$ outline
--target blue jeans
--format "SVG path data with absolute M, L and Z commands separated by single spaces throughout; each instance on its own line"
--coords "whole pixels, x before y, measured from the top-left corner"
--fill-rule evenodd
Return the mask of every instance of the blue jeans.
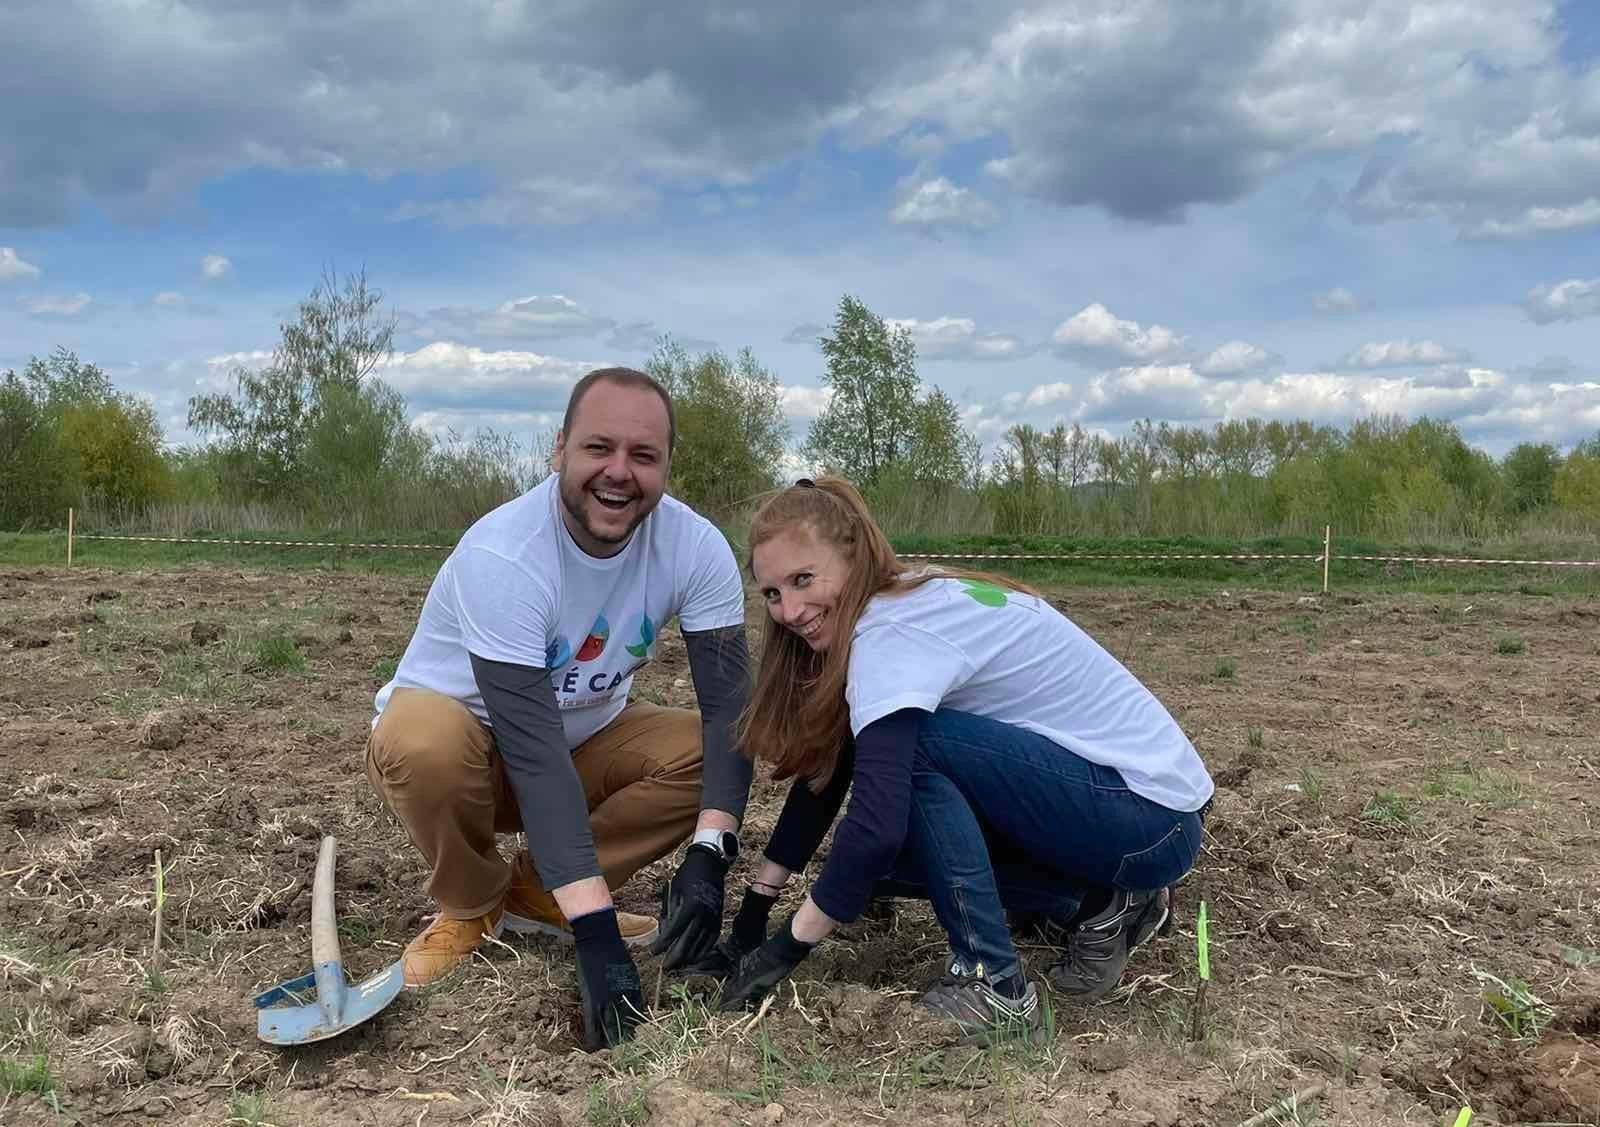
M 915 750 L 912 805 L 906 842 L 892 872 L 875 890 L 879 894 L 930 900 L 955 954 L 968 971 L 980 966 L 991 980 L 1003 979 L 1021 969 L 1004 912 L 1037 911 L 1063 921 L 1072 917 L 1087 898 L 1113 890 L 1150 891 L 1169 885 L 1191 869 L 1202 841 L 1200 815 L 1176 812 L 1130 791 L 1117 770 L 1090 762 L 1039 735 L 1014 726 L 960 711 L 940 709 L 925 720 Z

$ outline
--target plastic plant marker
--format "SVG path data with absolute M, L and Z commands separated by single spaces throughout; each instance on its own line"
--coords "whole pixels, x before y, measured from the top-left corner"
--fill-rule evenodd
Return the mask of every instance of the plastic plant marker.
M 1467 1127 L 1473 1116 L 1472 1109 L 1468 1106 L 1464 1106 L 1460 1111 L 1452 1127 Z
M 1199 975 L 1202 981 L 1210 981 L 1210 974 L 1208 924 L 1208 906 L 1206 900 L 1201 900 L 1198 912 L 1196 930 L 1197 956 Z

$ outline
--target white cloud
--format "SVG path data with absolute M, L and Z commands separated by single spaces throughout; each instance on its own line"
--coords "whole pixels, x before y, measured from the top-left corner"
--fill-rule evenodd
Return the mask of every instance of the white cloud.
M 457 307 L 430 310 L 423 322 L 429 331 L 421 335 L 445 336 L 456 333 L 510 340 L 541 340 L 598 335 L 616 327 L 614 319 L 593 315 L 575 301 L 562 294 L 547 296 L 530 296 L 503 302 L 496 309 L 484 311 Z
M 186 304 L 186 300 L 182 294 L 174 291 L 163 291 L 157 293 L 152 300 L 152 304 L 158 307 L 166 309 L 182 309 Z
M 95 308 L 90 295 L 82 291 L 72 294 L 43 296 L 24 301 L 21 307 L 29 316 L 42 319 L 72 319 L 86 316 Z
M 978 333 L 972 318 L 940 317 L 930 320 L 884 318 L 889 327 L 906 329 L 916 346 L 919 358 L 934 360 L 1001 361 L 1019 358 L 1027 353 L 1022 343 L 1017 337 L 998 333 Z
M 1199 365 L 1199 370 L 1207 376 L 1221 376 L 1242 374 L 1273 366 L 1280 362 L 1280 358 L 1268 350 L 1244 341 L 1236 340 L 1227 342 L 1213 350 Z
M 1183 347 L 1183 339 L 1165 326 L 1153 324 L 1146 328 L 1136 322 L 1117 318 L 1103 305 L 1097 302 L 1086 307 L 1058 326 L 1052 338 L 1058 351 L 1092 360 L 1107 358 L 1148 361 L 1177 352 Z
M 1556 283 L 1539 285 L 1530 290 L 1524 299 L 1523 306 L 1531 320 L 1539 324 L 1547 324 L 1558 321 L 1571 321 L 1600 315 L 1600 278 L 1587 280 L 1570 279 Z
M 1565 207 L 1532 207 L 1509 219 L 1489 218 L 1465 232 L 1470 238 L 1516 238 L 1525 236 L 1579 230 L 1600 225 L 1600 199 L 1591 198 L 1580 203 Z
M 36 279 L 42 275 L 38 267 L 20 258 L 15 248 L 8 246 L 0 246 L 0 283 L 15 281 L 23 279 Z
M 1021 399 L 1021 404 L 1029 408 L 1037 408 L 1072 399 L 1075 386 L 1068 382 L 1052 382 L 1032 387 Z
M 224 256 L 216 254 L 208 254 L 202 258 L 200 264 L 202 277 L 209 281 L 221 280 L 232 273 L 233 267 L 231 260 Z
M 808 420 L 818 418 L 826 408 L 832 397 L 833 392 L 829 388 L 801 385 L 789 385 L 782 388 L 782 405 L 784 414 L 791 419 Z
M 376 369 L 381 378 L 407 396 L 413 405 L 474 404 L 532 410 L 548 410 L 563 406 L 571 387 L 583 374 L 602 364 L 553 357 L 527 351 L 489 350 L 453 342 L 438 341 L 411 352 L 392 352 Z
M 1466 358 L 1466 354 L 1429 340 L 1398 340 L 1394 341 L 1365 343 L 1345 356 L 1342 363 L 1346 366 L 1367 369 L 1435 365 L 1459 362 Z
M 942 176 L 918 184 L 891 211 L 889 217 L 892 223 L 926 228 L 957 227 L 979 230 L 993 226 L 1000 219 L 998 210 L 970 188 L 958 187 Z
M 1342 287 L 1335 287 L 1325 292 L 1317 294 L 1312 299 L 1314 308 L 1320 313 L 1347 313 L 1359 311 L 1365 306 L 1348 290 Z

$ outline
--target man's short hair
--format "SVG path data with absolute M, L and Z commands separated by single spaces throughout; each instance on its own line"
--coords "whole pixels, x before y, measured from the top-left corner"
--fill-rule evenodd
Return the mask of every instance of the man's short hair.
M 610 367 L 593 370 L 581 378 L 571 392 L 562 423 L 562 435 L 569 434 L 576 411 L 582 399 L 594 384 L 605 381 L 622 386 L 653 391 L 661 400 L 667 413 L 669 429 L 669 454 L 675 445 L 676 431 L 675 411 L 670 395 L 662 384 L 647 373 L 627 367 Z

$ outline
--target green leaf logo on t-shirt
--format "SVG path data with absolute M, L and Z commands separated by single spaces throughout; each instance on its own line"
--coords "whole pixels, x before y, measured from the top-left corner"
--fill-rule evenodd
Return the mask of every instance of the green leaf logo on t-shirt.
M 970 579 L 961 579 L 965 592 L 977 602 L 986 607 L 996 608 L 1005 606 L 1008 600 L 1006 590 L 990 582 Z
M 644 658 L 648 653 L 655 637 L 655 631 L 654 626 L 647 613 L 641 617 L 639 629 L 639 642 L 635 644 L 629 644 L 625 647 L 628 653 L 637 658 Z

